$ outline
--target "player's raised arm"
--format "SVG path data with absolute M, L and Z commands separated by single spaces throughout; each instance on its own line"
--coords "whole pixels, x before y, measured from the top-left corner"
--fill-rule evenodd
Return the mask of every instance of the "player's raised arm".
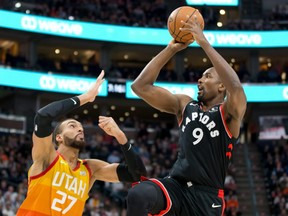
M 180 98 L 187 98 L 187 101 L 192 99 L 185 95 L 175 95 L 171 93 L 167 90 L 163 88 L 155 86 L 154 83 L 159 75 L 160 71 L 164 66 L 175 54 L 181 50 L 186 48 L 191 42 L 183 43 L 177 43 L 173 39 L 159 54 L 150 61 L 135 80 L 132 85 L 132 90 L 141 98 L 149 104 L 158 110 L 178 115 L 182 112 L 182 106 Z
M 53 130 L 52 125 L 52 121 L 57 119 L 71 111 L 76 108 L 81 106 L 86 103 L 94 101 L 96 96 L 98 95 L 99 88 L 103 82 L 104 72 L 103 70 L 95 82 L 88 91 L 78 96 L 57 101 L 53 102 L 42 108 L 38 110 L 35 116 L 34 121 L 35 126 L 33 135 L 33 139 L 32 158 L 35 166 L 39 162 L 43 170 L 52 162 L 56 155 L 54 146 L 52 142 L 52 134 Z
M 129 143 L 125 133 L 121 130 L 112 117 L 99 116 L 99 127 L 104 130 L 107 134 L 116 138 L 121 147 L 122 152 L 125 158 L 125 163 L 121 164 L 115 163 L 111 164 L 102 161 L 90 159 L 88 161 L 89 165 L 92 169 L 93 180 L 99 180 L 111 182 L 116 182 L 120 181 L 125 182 L 135 182 L 140 181 L 141 176 L 146 176 L 147 174 L 146 169 L 140 157 L 134 150 L 133 146 Z
M 227 91 L 227 99 L 224 103 L 225 117 L 228 123 L 228 126 L 234 136 L 238 138 L 240 125 L 245 113 L 246 109 L 246 97 L 241 83 L 238 76 L 234 70 L 222 56 L 211 46 L 209 42 L 206 38 L 197 20 L 197 17 L 191 17 L 189 21 L 184 24 L 183 31 L 189 30 L 193 35 L 195 40 L 201 47 L 203 49 L 213 65 L 213 66 L 220 78 L 220 79 Z M 229 124 L 230 121 L 233 124 Z

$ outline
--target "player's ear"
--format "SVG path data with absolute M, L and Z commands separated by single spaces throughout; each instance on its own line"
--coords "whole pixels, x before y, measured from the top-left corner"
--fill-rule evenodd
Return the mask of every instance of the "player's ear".
M 61 134 L 57 134 L 55 138 L 55 139 L 57 143 L 61 143 L 63 140 L 63 138 Z
M 218 87 L 218 91 L 221 92 L 225 91 L 226 89 L 223 83 L 219 83 Z

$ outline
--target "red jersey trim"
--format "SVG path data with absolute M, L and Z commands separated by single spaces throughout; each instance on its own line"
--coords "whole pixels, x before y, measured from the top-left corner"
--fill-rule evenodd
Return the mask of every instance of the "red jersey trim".
M 83 160 L 83 164 L 87 169 L 89 173 L 89 177 L 91 178 L 92 174 L 91 168 L 89 166 L 87 160 Z
M 180 127 L 183 121 L 183 118 L 185 110 L 189 103 L 190 105 L 190 103 L 194 101 L 189 101 L 191 102 L 187 103 L 187 105 L 183 108 L 182 113 L 182 118 L 179 120 L 178 125 Z
M 228 128 L 224 117 L 225 116 L 224 113 L 223 104 L 221 104 L 219 108 L 220 108 L 220 112 L 223 124 L 227 134 L 231 140 L 232 136 L 233 138 L 232 134 Z
M 150 179 L 144 176 L 141 176 L 141 180 L 139 181 L 151 181 L 158 185 L 163 192 L 165 196 L 167 203 L 166 209 L 162 210 L 159 214 L 151 215 L 153 214 L 148 214 L 148 216 L 162 216 L 168 213 L 170 210 L 172 206 L 172 202 L 168 192 L 164 185 L 158 180 L 153 178 L 150 178 Z M 132 187 L 139 183 L 141 182 L 134 182 L 133 184 L 132 182 Z
M 81 161 L 77 160 L 77 164 L 75 168 L 72 170 L 75 171 L 80 168 L 80 162 Z
M 38 174 L 33 176 L 30 176 L 30 181 L 34 179 L 36 179 L 42 176 L 43 176 L 55 165 L 59 158 L 59 154 L 57 154 L 56 158 L 54 160 L 45 170 Z
M 168 213 L 170 210 L 172 206 L 172 202 L 168 192 L 164 185 L 158 180 L 153 178 L 151 179 L 147 179 L 153 182 L 159 186 L 163 192 L 166 198 L 167 204 L 166 209 L 163 210 L 158 214 L 152 215 L 154 216 L 162 216 Z M 153 216 L 151 215 L 153 214 L 148 214 L 148 216 Z
M 225 215 L 224 214 L 224 211 L 226 207 L 225 204 L 224 195 L 224 191 L 223 190 L 219 190 L 218 195 L 218 197 L 222 199 L 222 212 L 221 216 Z

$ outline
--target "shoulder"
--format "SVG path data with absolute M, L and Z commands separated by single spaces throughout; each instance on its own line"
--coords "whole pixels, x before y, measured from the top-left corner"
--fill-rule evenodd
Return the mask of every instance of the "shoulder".
M 177 117 L 178 123 L 182 121 L 184 111 L 187 106 L 190 102 L 193 102 L 193 100 L 190 96 L 183 94 L 176 94 L 175 96 L 177 97 L 179 105 L 179 109 L 177 113 Z
M 86 160 L 89 167 L 90 167 L 91 173 L 91 183 L 95 182 L 97 180 L 112 182 L 116 182 L 119 181 L 117 173 L 117 167 L 120 165 L 117 163 L 109 163 L 101 160 L 93 159 L 90 159 Z
M 194 101 L 191 97 L 185 94 L 175 94 L 176 98 L 177 97 L 180 107 L 180 111 L 182 112 L 185 107 L 186 107 L 188 103 Z
M 184 94 L 175 94 L 176 97 L 181 101 L 189 101 L 193 100 L 192 97 L 188 96 L 190 95 Z

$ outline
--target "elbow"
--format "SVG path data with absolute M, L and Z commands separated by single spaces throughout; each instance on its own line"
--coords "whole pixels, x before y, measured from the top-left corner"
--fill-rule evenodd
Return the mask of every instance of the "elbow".
M 133 175 L 133 180 L 134 182 L 141 181 L 142 177 L 147 177 L 147 172 L 145 168 L 144 170 L 142 170 L 135 175 Z
M 46 117 L 41 113 L 42 112 L 38 110 L 35 115 L 34 118 L 34 124 L 35 124 L 39 125 L 43 123 L 44 122 L 45 124 L 47 120 Z
M 136 95 L 140 96 L 145 94 L 153 84 L 153 83 L 150 82 L 146 80 L 143 77 L 139 77 L 135 79 L 131 85 L 131 88 Z
M 145 167 L 143 167 L 140 172 L 139 175 L 140 173 L 140 177 L 143 176 L 147 177 L 145 176 L 147 176 L 147 171 Z
M 152 89 L 150 88 L 154 85 L 148 84 L 140 84 L 136 82 L 133 82 L 131 86 L 132 91 L 139 97 L 145 100 L 146 99 L 152 95 L 153 93 Z
M 37 137 L 42 138 L 46 137 L 52 134 L 53 130 L 52 125 L 52 120 L 48 117 L 44 115 L 39 111 L 38 110 L 34 118 L 34 132 Z
M 140 92 L 141 94 L 141 90 L 143 87 L 139 82 L 138 80 L 137 82 L 137 79 L 132 83 L 131 88 L 135 94 L 139 96 Z M 142 91 L 143 93 L 143 90 Z
M 142 162 L 139 163 L 141 164 L 139 164 L 137 169 L 135 170 L 134 175 L 131 176 L 133 176 L 133 180 L 136 181 L 140 181 L 142 176 L 147 177 L 147 172 L 146 168 Z
M 35 116 L 34 118 L 34 122 L 35 124 L 44 125 L 50 125 L 52 123 L 52 119 L 44 112 L 43 113 L 41 109 L 37 111 Z
M 134 92 L 137 91 L 137 83 L 135 81 L 131 84 L 131 88 Z

